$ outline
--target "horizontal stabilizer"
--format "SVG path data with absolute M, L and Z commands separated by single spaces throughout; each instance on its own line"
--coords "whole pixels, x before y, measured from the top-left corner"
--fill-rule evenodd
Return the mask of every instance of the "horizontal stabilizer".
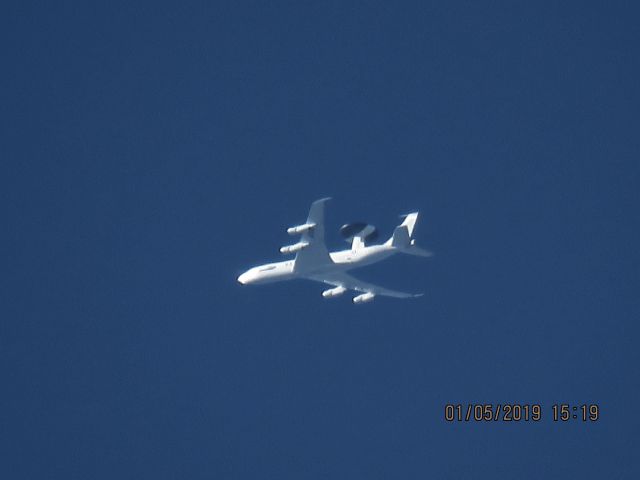
M 418 256 L 425 257 L 429 257 L 433 256 L 433 252 L 419 247 L 414 245 L 412 245 L 408 247 L 400 250 L 403 253 Z

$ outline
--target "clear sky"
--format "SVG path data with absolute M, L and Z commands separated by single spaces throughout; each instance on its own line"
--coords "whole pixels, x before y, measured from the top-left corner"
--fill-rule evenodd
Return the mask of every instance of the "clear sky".
M 639 12 L 634 2 L 153 2 L 18 2 L 3 9 L 0 32 L 2 58 L 0 126 L 3 238 L 0 338 L 0 478 L 123 479 L 640 478 L 639 277 Z M 349 296 L 324 301 L 320 284 L 302 282 L 242 287 L 234 279 L 247 267 L 282 258 L 277 249 L 290 241 L 285 228 L 304 221 L 311 200 L 332 195 L 327 208 L 327 243 L 335 249 L 346 246 L 337 233 L 343 223 L 360 220 L 376 224 L 385 238 L 403 213 L 420 209 L 417 242 L 437 253 L 432 259 L 396 258 L 358 272 L 363 279 L 401 290 L 426 292 L 417 300 L 378 299 L 367 305 L 352 306 Z M 541 403 L 544 417 L 538 422 L 445 422 L 446 403 Z M 553 403 L 599 404 L 598 422 L 553 422 Z

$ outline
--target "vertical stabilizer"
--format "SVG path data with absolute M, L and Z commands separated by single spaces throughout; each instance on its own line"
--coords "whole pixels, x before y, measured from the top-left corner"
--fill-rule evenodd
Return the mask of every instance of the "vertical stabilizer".
M 406 215 L 404 220 L 401 225 L 407 227 L 408 235 L 411 238 L 418 215 L 418 212 L 414 212 Z
M 396 227 L 391 238 L 385 242 L 385 245 L 392 246 L 398 248 L 408 248 L 411 244 L 411 239 L 412 235 L 418 215 L 418 212 L 414 212 L 406 215 L 401 225 Z
M 414 212 L 406 215 L 402 224 L 396 227 L 391 238 L 385 242 L 385 245 L 394 247 L 398 249 L 403 253 L 414 255 L 427 257 L 432 256 L 432 252 L 420 248 L 415 245 L 415 241 L 412 237 L 413 232 L 418 216 L 418 212 Z
M 384 245 L 389 245 L 401 249 L 410 246 L 410 238 L 407 226 L 401 225 L 396 227 L 391 238 Z

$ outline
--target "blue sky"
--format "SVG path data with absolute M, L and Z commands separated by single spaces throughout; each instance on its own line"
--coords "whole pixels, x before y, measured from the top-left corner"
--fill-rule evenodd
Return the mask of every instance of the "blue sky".
M 637 478 L 639 474 L 638 299 L 639 64 L 638 9 L 631 3 L 391 2 L 151 2 L 98 4 L 65 1 L 60 4 L 17 4 L 7 8 L 2 20 L 2 200 L 5 223 L 0 344 L 2 478 Z M 278 248 L 289 241 L 285 228 L 305 220 L 310 202 L 328 194 L 327 240 L 330 247 L 342 248 L 337 229 L 348 221 L 365 220 L 389 235 L 401 214 L 420 209 L 417 241 L 436 252 L 434 259 L 395 258 L 357 273 L 364 279 L 393 288 L 426 292 L 414 302 L 383 298 L 356 307 L 345 297 L 328 301 L 321 298 L 322 285 L 304 282 L 241 288 L 234 279 L 249 266 L 280 258 Z M 539 423 L 446 423 L 443 417 L 445 403 L 540 403 L 544 417 Z M 552 404 L 600 404 L 601 419 L 594 423 L 552 421 Z

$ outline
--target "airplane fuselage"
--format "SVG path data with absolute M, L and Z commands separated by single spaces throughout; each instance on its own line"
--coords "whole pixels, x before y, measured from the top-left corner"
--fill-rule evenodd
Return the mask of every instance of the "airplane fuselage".
M 333 252 L 329 254 L 333 263 L 320 266 L 311 270 L 298 271 L 294 269 L 295 260 L 290 260 L 265 264 L 251 268 L 238 277 L 238 282 L 244 285 L 249 284 L 259 284 L 270 283 L 301 278 L 306 278 L 329 272 L 345 271 L 376 263 L 398 252 L 395 247 L 388 245 L 374 245 L 363 247 L 356 250 L 351 249 Z

